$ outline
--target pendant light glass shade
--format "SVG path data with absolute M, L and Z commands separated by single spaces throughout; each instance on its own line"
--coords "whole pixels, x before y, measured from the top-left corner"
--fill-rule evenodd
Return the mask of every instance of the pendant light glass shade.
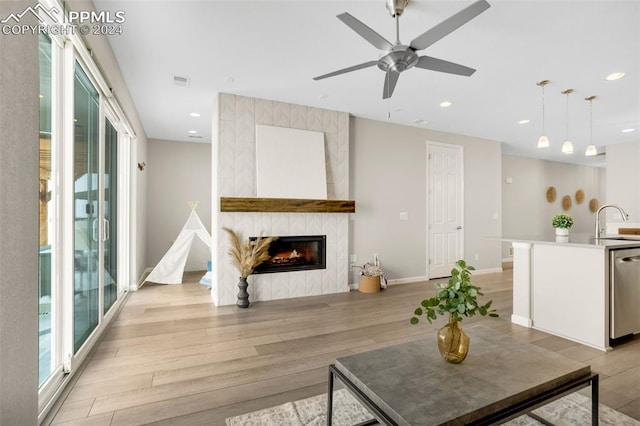
M 572 142 L 569 139 L 569 96 L 573 91 L 573 89 L 567 89 L 561 92 L 561 93 L 566 95 L 566 139 L 562 146 L 562 153 L 567 155 L 572 154 L 574 151 Z
M 585 156 L 595 156 L 597 155 L 597 151 L 596 147 L 593 143 L 593 126 L 592 101 L 597 97 L 595 96 L 590 96 L 584 99 L 590 102 L 590 135 L 589 144 L 586 149 L 585 154 Z
M 541 87 L 542 91 L 542 135 L 538 138 L 537 148 L 548 148 L 550 144 L 549 145 L 549 140 L 545 132 L 545 112 L 544 91 L 544 87 L 550 82 L 547 80 L 543 80 L 535 84 Z
M 537 145 L 538 148 L 548 148 L 549 146 L 549 140 L 547 136 L 543 135 L 539 137 Z
M 574 151 L 572 142 L 569 140 L 567 140 L 563 143 L 562 148 L 562 153 L 565 154 L 573 154 Z

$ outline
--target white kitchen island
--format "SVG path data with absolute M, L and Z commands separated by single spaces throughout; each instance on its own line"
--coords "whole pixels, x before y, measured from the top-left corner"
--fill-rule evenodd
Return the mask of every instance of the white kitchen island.
M 607 236 L 596 241 L 591 234 L 570 234 L 569 237 L 557 237 L 553 235 L 528 238 L 501 238 L 502 241 L 511 242 L 513 246 L 513 307 L 512 322 L 524 326 L 537 329 L 605 351 L 610 349 L 609 342 L 610 307 L 610 251 L 615 249 L 640 247 L 640 240 L 624 240 L 606 239 L 620 236 Z

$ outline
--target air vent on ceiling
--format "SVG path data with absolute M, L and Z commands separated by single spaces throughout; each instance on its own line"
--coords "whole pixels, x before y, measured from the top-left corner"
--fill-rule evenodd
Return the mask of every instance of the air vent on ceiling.
M 190 77 L 175 75 L 174 73 L 172 76 L 173 83 L 178 86 L 189 87 L 190 85 Z
M 194 139 L 201 139 L 204 137 L 197 135 L 190 135 L 187 137 Z
M 413 120 L 413 124 L 422 125 L 420 126 L 425 126 L 429 124 L 430 122 L 426 120 L 422 119 L 415 119 L 417 120 Z

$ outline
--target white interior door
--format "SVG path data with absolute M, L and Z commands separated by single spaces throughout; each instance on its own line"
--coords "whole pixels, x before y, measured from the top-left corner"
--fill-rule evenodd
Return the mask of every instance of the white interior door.
M 464 239 L 463 218 L 463 151 L 462 146 L 428 143 L 428 167 L 429 173 L 428 180 L 428 203 L 429 219 L 428 234 L 429 278 L 435 278 L 448 276 L 456 261 L 463 258 L 463 243 Z

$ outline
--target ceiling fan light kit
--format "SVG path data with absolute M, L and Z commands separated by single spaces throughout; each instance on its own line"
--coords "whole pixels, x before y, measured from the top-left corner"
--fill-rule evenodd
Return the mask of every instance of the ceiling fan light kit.
M 423 50 L 435 43 L 471 20 L 490 7 L 489 3 L 485 0 L 480 0 L 463 9 L 417 37 L 408 45 L 401 44 L 399 34 L 399 19 L 410 0 L 385 0 L 386 7 L 396 22 L 396 40 L 393 44 L 362 22 L 348 13 L 342 13 L 336 17 L 371 44 L 382 51 L 379 59 L 356 65 L 315 77 L 314 80 L 319 80 L 370 67 L 377 65 L 379 69 L 385 72 L 385 76 L 383 88 L 383 99 L 387 99 L 392 96 L 399 77 L 400 73 L 414 67 L 429 70 L 464 76 L 471 76 L 476 69 L 429 56 L 418 56 L 417 51 Z

